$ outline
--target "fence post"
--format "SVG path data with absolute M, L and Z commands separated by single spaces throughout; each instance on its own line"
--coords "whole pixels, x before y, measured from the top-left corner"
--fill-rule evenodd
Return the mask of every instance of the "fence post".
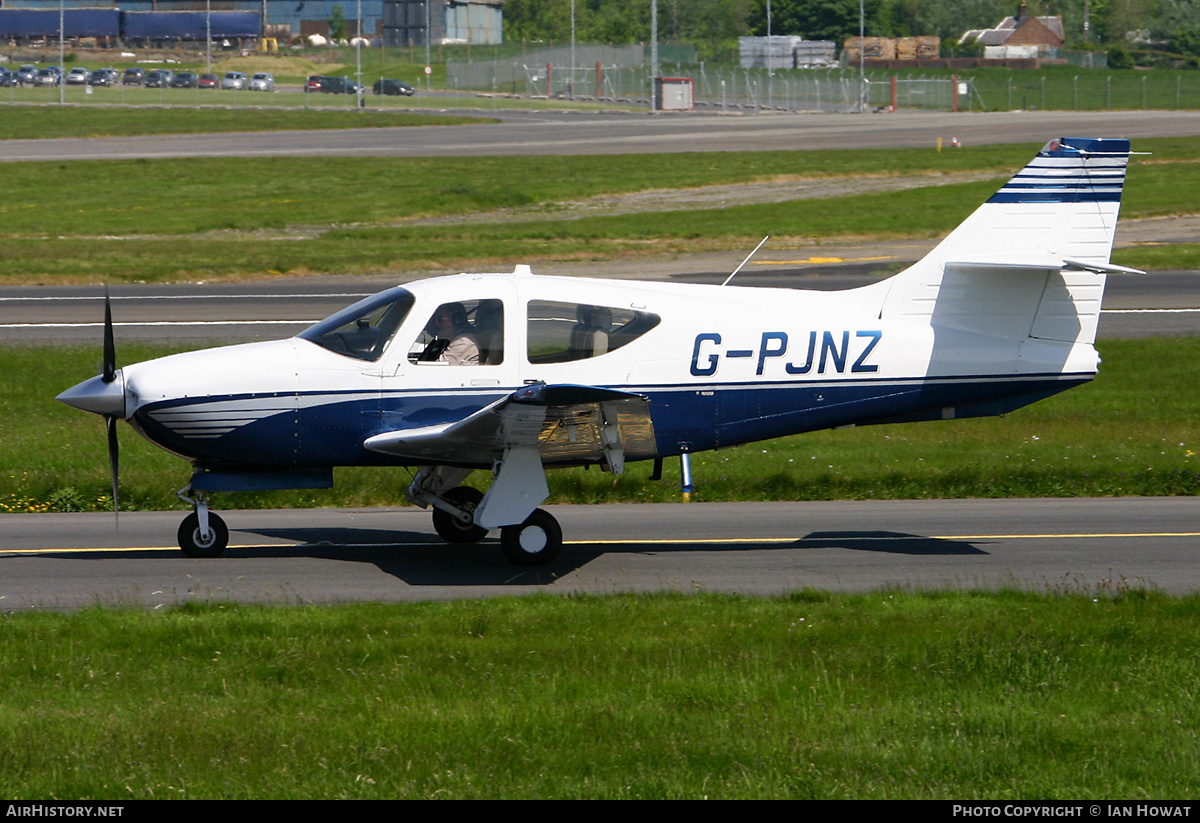
M 891 89 L 890 112 L 893 113 L 896 111 L 896 103 L 897 81 L 896 75 L 894 73 L 891 77 L 890 85 Z
M 952 99 L 953 103 L 952 108 L 952 112 L 958 112 L 959 108 L 958 103 L 958 79 L 957 75 L 952 75 Z
M 552 64 L 548 62 L 546 66 L 546 95 L 548 99 L 551 95 L 551 91 L 552 87 L 551 82 Z
M 595 96 L 598 102 L 600 100 L 602 88 L 602 73 L 601 64 L 598 60 L 595 65 Z

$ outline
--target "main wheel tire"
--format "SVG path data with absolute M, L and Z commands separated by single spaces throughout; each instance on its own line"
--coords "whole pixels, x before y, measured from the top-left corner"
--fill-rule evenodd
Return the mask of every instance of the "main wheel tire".
M 219 516 L 210 512 L 208 518 L 210 535 L 206 541 L 201 535 L 198 515 L 193 512 L 184 519 L 178 530 L 178 542 L 184 554 L 190 557 L 211 558 L 221 555 L 228 545 L 228 528 Z
M 486 537 L 488 530 L 471 522 L 464 522 L 448 512 L 435 508 L 432 515 L 433 525 L 438 535 L 449 544 L 464 544 L 477 543 Z M 445 500 L 472 514 L 483 499 L 483 493 L 471 487 L 459 486 L 450 490 L 442 496 Z
M 524 566 L 549 564 L 556 558 L 562 548 L 562 531 L 555 518 L 547 512 L 539 508 L 534 511 L 522 524 L 503 527 L 501 533 L 501 545 L 506 557 L 514 564 Z

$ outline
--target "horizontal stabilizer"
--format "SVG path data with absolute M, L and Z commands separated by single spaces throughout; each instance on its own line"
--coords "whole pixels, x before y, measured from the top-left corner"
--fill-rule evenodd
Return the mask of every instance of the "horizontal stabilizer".
M 1130 274 L 1145 275 L 1145 271 L 1109 263 L 1101 263 L 1068 259 L 1050 255 L 1034 255 L 1021 259 L 997 260 L 958 260 L 945 262 L 945 268 L 971 274 L 998 273 L 1013 271 L 1087 271 L 1099 273 Z
M 1110 263 L 1106 264 L 1068 259 L 1064 259 L 1063 262 L 1065 267 L 1069 270 L 1079 270 L 1118 274 L 1127 274 L 1146 275 L 1145 271 L 1129 267 L 1122 266 Z

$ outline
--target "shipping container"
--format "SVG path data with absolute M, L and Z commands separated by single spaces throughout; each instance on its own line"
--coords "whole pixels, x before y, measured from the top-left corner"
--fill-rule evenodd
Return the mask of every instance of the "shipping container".
M 235 11 L 213 11 L 209 16 L 203 11 L 177 11 L 173 12 L 122 12 L 122 36 L 130 41 L 195 40 L 204 41 L 208 32 L 214 40 L 225 39 L 248 39 L 259 38 L 261 31 L 261 17 L 257 12 Z M 211 18 L 206 26 L 206 16 Z
M 0 38 L 11 39 L 58 38 L 60 29 L 60 14 L 58 10 L 13 9 L 0 9 Z M 90 8 L 86 9 L 64 9 L 62 16 L 62 37 L 69 39 L 88 37 L 117 37 L 120 33 L 120 10 L 113 8 Z

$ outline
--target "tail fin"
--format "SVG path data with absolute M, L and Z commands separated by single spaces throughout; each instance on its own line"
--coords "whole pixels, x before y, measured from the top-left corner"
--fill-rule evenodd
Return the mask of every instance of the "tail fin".
M 927 320 L 934 325 L 1005 337 L 1024 337 L 1093 343 L 1107 271 L 1134 271 L 1109 264 L 1129 154 L 1128 139 L 1063 138 L 1049 142 L 1035 158 L 918 263 L 894 277 L 880 316 Z

